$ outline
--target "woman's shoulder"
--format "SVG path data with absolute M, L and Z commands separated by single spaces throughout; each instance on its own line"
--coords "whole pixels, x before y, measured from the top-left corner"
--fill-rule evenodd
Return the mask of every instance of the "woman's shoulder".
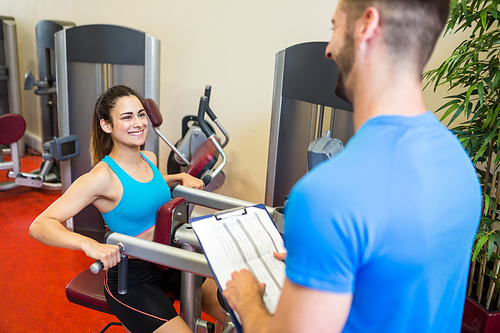
M 107 163 L 101 161 L 87 173 L 83 175 L 79 178 L 85 181 L 89 185 L 93 184 L 101 186 L 104 184 L 108 183 L 114 179 L 114 173 Z
M 140 152 L 149 160 L 149 161 L 155 165 L 157 164 L 157 157 L 154 152 L 144 150 Z
M 89 196 L 94 198 L 101 196 L 106 195 L 110 188 L 114 188 L 113 183 L 115 181 L 113 177 L 113 172 L 105 162 L 99 162 L 95 167 L 75 180 L 68 190 L 73 193 L 84 193 Z

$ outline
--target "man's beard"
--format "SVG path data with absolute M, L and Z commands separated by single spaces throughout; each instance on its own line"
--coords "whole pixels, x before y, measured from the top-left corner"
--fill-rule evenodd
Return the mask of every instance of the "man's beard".
M 345 82 L 352 68 L 354 61 L 354 41 L 352 33 L 346 33 L 345 42 L 342 48 L 339 52 L 335 60 L 337 64 L 338 69 L 338 73 L 335 88 L 335 94 L 342 99 L 351 103 L 353 102 L 347 96 L 347 90 Z

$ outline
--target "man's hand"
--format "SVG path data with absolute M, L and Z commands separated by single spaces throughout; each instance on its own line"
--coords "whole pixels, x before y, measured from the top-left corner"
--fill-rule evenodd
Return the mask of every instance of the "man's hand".
M 287 254 L 288 253 L 273 252 L 273 256 L 277 259 L 283 261 L 285 261 Z
M 244 269 L 239 272 L 233 272 L 231 276 L 233 278 L 227 284 L 227 288 L 223 291 L 223 295 L 226 299 L 230 307 L 237 312 L 240 317 L 242 324 L 246 331 L 251 332 L 257 332 L 257 329 L 268 327 L 271 317 L 263 301 L 263 296 L 265 288 L 265 284 L 259 284 L 253 275 L 248 270 Z

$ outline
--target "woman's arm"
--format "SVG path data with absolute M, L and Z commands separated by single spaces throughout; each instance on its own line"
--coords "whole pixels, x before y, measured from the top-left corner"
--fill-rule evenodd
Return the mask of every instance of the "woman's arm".
M 97 168 L 77 179 L 68 189 L 65 193 L 36 218 L 29 228 L 29 232 L 30 236 L 42 243 L 51 246 L 83 251 L 88 256 L 94 259 L 102 261 L 105 269 L 116 265 L 120 260 L 119 250 L 118 246 L 114 245 L 101 244 L 93 239 L 68 230 L 61 224 L 78 213 L 89 204 L 100 198 L 107 187 L 101 184 L 110 184 L 109 175 L 105 175 L 107 171 Z
M 204 185 L 203 181 L 200 179 L 194 177 L 186 173 L 178 173 L 180 174 L 165 175 L 163 176 L 168 185 L 171 186 L 175 184 L 180 184 L 187 187 L 190 187 L 198 189 L 203 189 Z

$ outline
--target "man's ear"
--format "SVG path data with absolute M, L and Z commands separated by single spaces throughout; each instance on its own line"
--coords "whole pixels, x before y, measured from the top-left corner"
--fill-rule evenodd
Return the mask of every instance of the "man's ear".
M 368 7 L 364 12 L 362 16 L 356 22 L 354 35 L 358 46 L 364 48 L 375 38 L 379 36 L 380 32 L 380 14 L 377 8 L 373 7 Z
M 103 119 L 101 119 L 100 122 L 101 129 L 105 132 L 109 134 L 112 130 L 112 128 L 111 124 L 107 122 Z

